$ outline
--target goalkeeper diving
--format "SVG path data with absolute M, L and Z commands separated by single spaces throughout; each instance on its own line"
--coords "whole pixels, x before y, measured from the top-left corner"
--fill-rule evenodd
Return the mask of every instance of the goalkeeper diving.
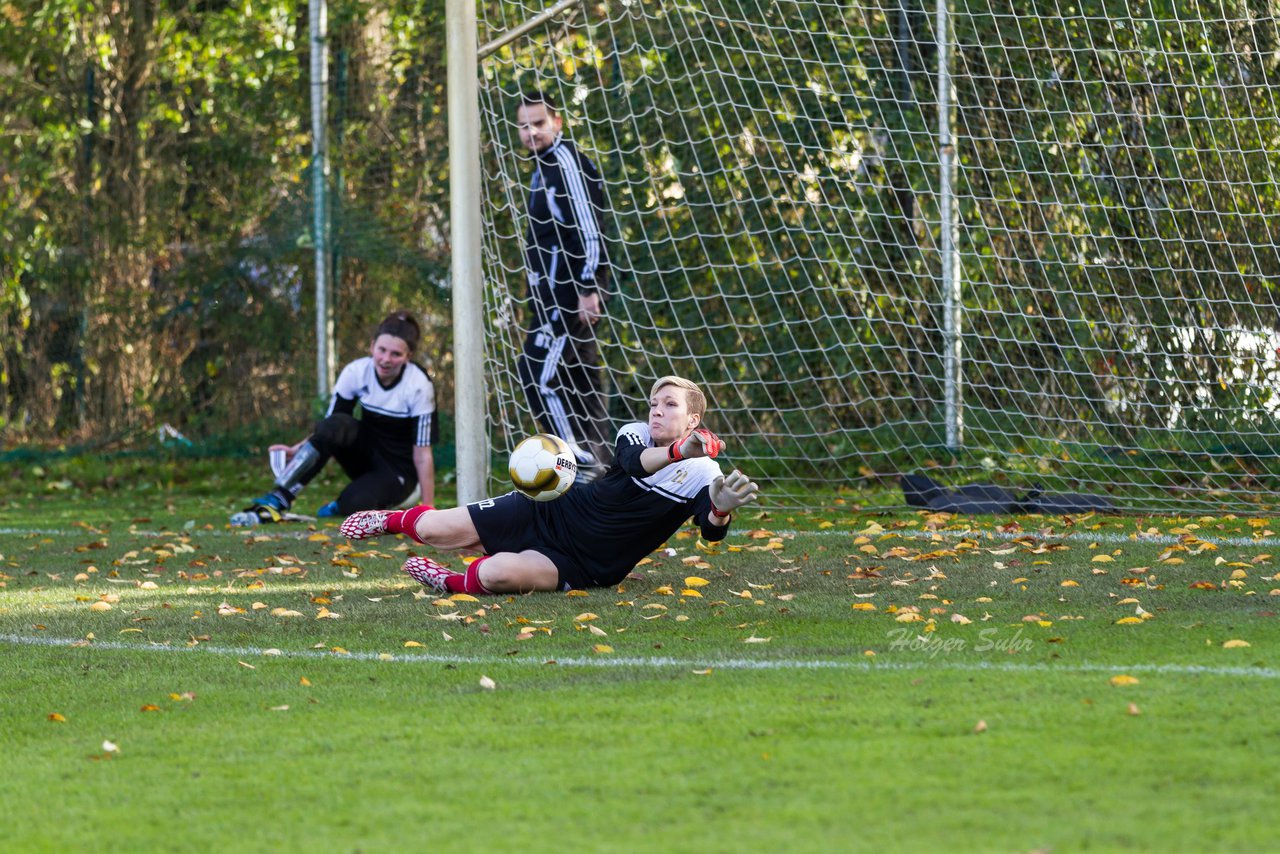
M 341 533 L 353 540 L 400 533 L 439 550 L 481 553 L 463 573 L 455 572 L 428 557 L 409 557 L 402 569 L 422 585 L 444 593 L 497 594 L 607 587 L 619 584 L 643 558 L 663 544 L 691 518 L 699 525 L 702 537 L 709 542 L 723 541 L 736 510 L 758 499 L 759 486 L 737 469 L 725 476 L 716 460 L 726 443 L 702 425 L 707 398 L 693 381 L 669 375 L 658 380 L 651 389 L 647 421 L 627 424 L 617 432 L 614 462 L 603 476 L 587 484 L 577 484 L 556 501 L 536 502 L 517 491 L 444 511 L 421 506 L 399 511 L 370 510 L 350 514 L 341 525 Z

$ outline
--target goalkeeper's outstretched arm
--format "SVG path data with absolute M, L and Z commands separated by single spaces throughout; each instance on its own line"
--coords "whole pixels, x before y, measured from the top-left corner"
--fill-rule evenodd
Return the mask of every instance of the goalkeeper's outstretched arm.
M 723 530 L 731 521 L 734 511 L 758 499 L 759 486 L 736 468 L 730 475 L 714 478 L 708 489 L 710 506 L 703 529 L 704 535 L 708 534 L 708 525 L 713 529 L 720 529 L 720 536 L 715 539 L 723 537 Z

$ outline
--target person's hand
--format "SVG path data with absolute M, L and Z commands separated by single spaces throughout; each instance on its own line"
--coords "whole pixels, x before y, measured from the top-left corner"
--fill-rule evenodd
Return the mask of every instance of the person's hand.
M 689 458 L 703 457 L 714 458 L 724 451 L 726 444 L 715 433 L 705 428 L 697 428 L 682 440 L 674 443 L 670 447 L 669 455 L 672 461 Z
M 603 310 L 602 302 L 598 292 L 579 294 L 579 315 L 582 322 L 587 325 L 595 325 L 600 320 Z
M 301 446 L 302 441 L 294 445 L 274 444 L 268 447 L 269 452 L 284 451 L 286 462 L 290 461 Z
M 727 476 L 717 476 L 710 485 L 709 492 L 715 516 L 727 517 L 735 510 L 749 503 L 755 502 L 758 497 L 759 487 L 740 471 L 736 469 Z

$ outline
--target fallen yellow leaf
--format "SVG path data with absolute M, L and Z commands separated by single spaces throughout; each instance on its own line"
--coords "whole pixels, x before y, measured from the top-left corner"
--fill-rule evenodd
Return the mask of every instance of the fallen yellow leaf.
M 1246 648 L 1251 646 L 1250 642 L 1238 639 L 1226 640 L 1222 645 L 1223 648 Z
M 1109 682 L 1112 686 L 1119 687 L 1131 686 L 1139 684 L 1139 680 L 1135 677 L 1125 674 L 1119 674 L 1110 678 Z
M 698 588 L 706 586 L 710 583 L 707 579 L 696 576 L 689 576 L 684 579 L 684 583 L 686 587 L 694 588 Z

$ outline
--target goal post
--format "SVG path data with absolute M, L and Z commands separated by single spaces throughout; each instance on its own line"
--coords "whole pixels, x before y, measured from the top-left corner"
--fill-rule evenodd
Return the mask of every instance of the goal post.
M 459 506 L 487 496 L 489 446 L 485 424 L 483 273 L 481 265 L 482 210 L 479 135 L 480 128 L 477 73 L 477 21 L 475 0 L 446 0 L 446 16 L 448 55 L 448 98 L 450 161 L 451 278 L 455 385 L 456 465 Z
M 604 224 L 614 271 L 600 342 L 616 424 L 641 414 L 652 379 L 673 372 L 702 383 L 713 405 L 709 423 L 730 442 L 730 462 L 766 480 L 770 497 L 781 505 L 901 503 L 892 478 L 923 470 L 949 484 L 990 479 L 1015 487 L 1111 493 L 1129 510 L 1261 509 L 1277 498 L 1280 252 L 1273 237 L 1280 212 L 1277 12 L 1269 2 L 1235 2 L 1212 7 L 1089 0 L 1045 17 L 1040 3 L 984 0 L 709 0 L 697 4 L 626 0 L 567 5 L 479 60 L 485 431 L 499 454 L 535 428 L 514 372 L 529 308 L 521 248 L 530 165 L 513 130 L 519 93 L 544 89 L 562 104 L 566 133 L 601 169 L 607 198 Z M 550 4 L 481 2 L 477 40 L 486 45 L 546 12 Z

